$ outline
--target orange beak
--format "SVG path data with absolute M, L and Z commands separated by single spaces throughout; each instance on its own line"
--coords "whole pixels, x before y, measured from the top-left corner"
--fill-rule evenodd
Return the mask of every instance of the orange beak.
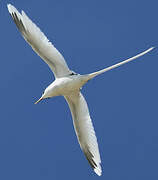
M 42 96 L 41 98 L 34 103 L 35 104 L 39 103 L 42 99 L 43 100 Z

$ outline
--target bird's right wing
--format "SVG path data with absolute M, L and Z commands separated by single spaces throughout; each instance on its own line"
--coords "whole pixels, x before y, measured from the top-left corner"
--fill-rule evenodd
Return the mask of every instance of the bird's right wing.
M 75 91 L 77 92 L 73 92 L 71 95 L 65 96 L 64 96 L 70 108 L 73 119 L 73 122 L 74 126 L 77 136 L 80 146 L 84 153 L 87 159 L 91 166 L 98 175 L 100 176 L 102 172 L 100 164 L 101 163 L 98 145 L 97 140 L 93 126 L 89 113 L 88 107 L 86 101 L 83 96 L 79 91 Z
M 29 18 L 25 13 L 23 10 L 22 13 L 19 13 L 17 9 L 13 6 L 10 4 L 8 4 L 8 10 L 12 17 L 17 27 L 26 41 L 30 44 L 33 50 L 47 63 L 52 71 L 53 71 L 56 78 L 63 77 L 67 75 L 71 72 L 68 67 L 63 57 L 59 52 L 47 38 L 44 34 Z

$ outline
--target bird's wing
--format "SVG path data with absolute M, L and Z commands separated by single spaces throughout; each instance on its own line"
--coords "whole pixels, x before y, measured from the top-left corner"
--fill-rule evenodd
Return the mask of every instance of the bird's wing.
M 19 13 L 17 9 L 13 6 L 10 4 L 8 4 L 8 10 L 12 17 L 17 27 L 26 41 L 30 44 L 33 50 L 47 63 L 52 71 L 53 71 L 56 78 L 63 77 L 69 74 L 71 72 L 70 71 L 63 57 L 59 52 L 47 38 L 44 34 L 29 18 L 25 13 L 23 10 L 22 13 Z
M 79 91 L 77 91 L 68 96 L 64 96 L 70 108 L 73 119 L 73 122 L 75 130 L 80 146 L 84 153 L 87 159 L 91 166 L 98 175 L 100 176 L 102 172 L 100 164 L 101 163 L 98 145 L 97 140 L 94 129 L 89 113 L 88 107 L 86 101 L 83 96 Z

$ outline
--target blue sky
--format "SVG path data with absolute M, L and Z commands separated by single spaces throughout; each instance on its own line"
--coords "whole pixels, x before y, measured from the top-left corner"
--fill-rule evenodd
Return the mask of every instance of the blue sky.
M 158 48 L 135 61 L 101 75 L 88 83 L 82 90 L 83 93 L 87 100 L 97 135 L 102 161 L 103 174 L 100 178 L 93 172 L 79 147 L 73 127 L 69 109 L 63 97 L 58 97 L 44 101 L 34 106 L 34 102 L 39 98 L 46 87 L 53 81 L 54 77 L 46 64 L 37 56 L 23 39 L 18 31 L 9 14 L 6 7 L 7 3 L 11 3 L 19 10 L 23 9 L 28 15 L 41 29 L 63 55 L 71 69 L 82 74 L 95 71 L 119 62 L 137 54 L 147 49 L 152 46 L 158 47 L 158 25 L 157 21 L 158 13 L 157 9 L 158 5 L 158 1 L 152 0 L 135 0 L 131 1 L 127 0 L 105 0 L 82 0 L 78 1 L 70 0 L 54 0 L 36 1 L 13 0 L 7 1 L 2 0 L 0 10 L 1 33 L 0 50 L 0 80 L 1 84 L 0 89 L 1 96 L 0 103 L 0 179 L 7 180 L 13 179 L 20 180 L 50 180 L 73 179 L 78 180 L 83 179 L 134 180 L 147 179 L 158 180 L 158 112 L 157 108 L 158 96 L 157 70 L 158 64 Z

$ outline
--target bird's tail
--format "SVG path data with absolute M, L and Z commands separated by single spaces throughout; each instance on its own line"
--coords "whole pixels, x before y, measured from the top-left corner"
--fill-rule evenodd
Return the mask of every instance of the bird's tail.
M 124 64 L 134 60 L 139 57 L 144 55 L 154 49 L 154 47 L 152 47 L 143 52 L 135 56 L 121 62 L 111 66 L 104 69 L 100 70 L 99 71 L 88 74 L 87 79 L 88 77 L 88 81 L 89 80 L 105 72 L 120 66 Z

